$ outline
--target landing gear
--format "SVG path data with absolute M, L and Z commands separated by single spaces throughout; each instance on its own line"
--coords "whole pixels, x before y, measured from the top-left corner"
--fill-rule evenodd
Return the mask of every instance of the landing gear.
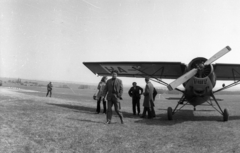
M 168 120 L 172 120 L 173 113 L 172 112 L 172 108 L 170 107 L 169 106 L 167 110 L 168 116 Z
M 196 108 L 194 106 L 194 111 L 196 111 Z
M 173 115 L 179 110 L 184 107 L 187 103 L 184 104 L 183 102 L 185 101 L 185 95 L 183 95 L 180 99 L 178 103 L 174 109 L 174 110 L 170 107 L 169 106 L 167 110 L 168 120 L 172 120 L 173 119 Z M 178 109 L 178 106 L 181 104 L 183 104 L 183 106 L 180 106 L 182 107 Z
M 223 115 L 223 121 L 228 121 L 229 115 L 228 110 L 227 112 L 227 108 L 226 110 L 225 108 L 223 112 L 222 110 L 214 95 L 212 93 L 212 96 L 214 100 L 219 108 L 219 109 L 218 111 L 215 107 L 211 106 L 214 108 L 221 114 Z
M 229 115 L 228 111 L 226 110 L 228 109 L 224 109 L 223 116 L 223 121 L 228 121 Z

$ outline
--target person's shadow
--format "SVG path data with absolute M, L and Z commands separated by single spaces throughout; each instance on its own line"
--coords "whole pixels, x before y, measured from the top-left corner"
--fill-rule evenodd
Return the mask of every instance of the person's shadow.
M 74 110 L 74 111 L 79 112 L 93 114 L 97 113 L 96 112 L 96 108 L 84 106 L 78 105 L 62 104 L 47 103 L 48 105 L 59 106 L 57 107 L 62 107 Z M 139 116 L 138 115 L 134 115 L 131 113 L 125 111 L 121 111 L 123 114 L 124 118 L 139 118 Z M 112 109 L 113 115 L 115 114 L 116 115 L 114 108 Z
M 58 106 L 58 107 L 62 107 L 70 109 L 77 111 L 81 111 L 87 113 L 95 113 L 96 111 L 96 109 L 91 107 L 82 106 L 78 105 L 63 104 L 62 104 L 46 103 L 49 105 Z

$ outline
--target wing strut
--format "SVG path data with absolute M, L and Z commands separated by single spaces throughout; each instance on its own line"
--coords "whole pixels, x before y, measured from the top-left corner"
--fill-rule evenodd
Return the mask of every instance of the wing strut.
M 235 81 L 232 83 L 226 86 L 215 91 L 212 92 L 215 93 L 216 93 L 220 91 L 225 90 L 232 87 L 237 85 L 240 84 L 240 80 L 236 80 L 238 81 Z
M 145 75 L 155 79 L 156 80 L 150 79 L 151 80 L 155 82 L 158 83 L 167 87 L 169 84 L 157 78 L 152 76 L 152 75 L 145 73 L 145 72 L 138 69 L 134 67 L 132 67 L 133 69 L 142 73 L 145 74 Z M 183 93 L 184 91 L 181 90 L 177 88 L 174 89 Z M 158 69 L 156 72 L 152 73 L 154 74 L 160 70 L 163 68 Z M 143 76 L 144 78 L 144 75 L 140 75 Z
M 236 77 L 235 78 L 236 74 L 240 75 L 240 73 L 236 70 L 234 68 L 232 69 L 232 74 L 235 82 L 236 81 Z M 237 73 L 235 74 L 235 73 Z
M 236 76 L 235 78 L 236 74 L 240 75 L 240 74 L 237 70 L 233 69 L 232 68 L 232 73 L 234 80 L 234 82 L 226 86 L 215 91 L 212 92 L 215 93 L 216 93 L 220 91 L 225 90 L 232 87 L 236 86 L 236 85 L 240 84 L 240 80 L 236 80 Z
M 165 82 L 157 78 L 156 78 L 149 74 L 145 73 L 145 72 L 138 69 L 134 67 L 132 67 L 133 69 L 138 71 L 146 75 L 147 76 L 148 76 L 157 80 L 156 82 L 155 80 L 153 81 L 163 85 L 166 86 L 168 86 L 168 83 Z M 157 71 L 159 71 L 158 69 Z M 161 69 L 161 68 L 160 67 L 160 69 Z M 155 71 L 155 73 L 156 73 L 156 72 Z M 159 82 L 157 82 L 157 81 L 158 81 Z

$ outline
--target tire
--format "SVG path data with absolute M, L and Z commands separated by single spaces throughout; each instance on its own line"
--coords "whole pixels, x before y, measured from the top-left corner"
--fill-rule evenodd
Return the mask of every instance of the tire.
M 223 121 L 228 121 L 229 117 L 229 113 L 228 113 L 227 109 L 224 109 L 223 117 Z
M 172 108 L 170 107 L 169 106 L 167 110 L 168 116 L 168 120 L 172 120 L 173 119 Z

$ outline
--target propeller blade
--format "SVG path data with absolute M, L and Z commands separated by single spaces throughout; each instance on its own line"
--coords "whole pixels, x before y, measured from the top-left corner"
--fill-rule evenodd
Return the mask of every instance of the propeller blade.
M 228 46 L 227 46 L 221 50 L 214 55 L 204 63 L 204 65 L 208 65 L 212 63 L 227 53 L 232 49 Z
M 167 86 L 168 90 L 170 91 L 174 89 L 188 80 L 196 74 L 198 70 L 195 68 L 191 70 L 175 80 Z

